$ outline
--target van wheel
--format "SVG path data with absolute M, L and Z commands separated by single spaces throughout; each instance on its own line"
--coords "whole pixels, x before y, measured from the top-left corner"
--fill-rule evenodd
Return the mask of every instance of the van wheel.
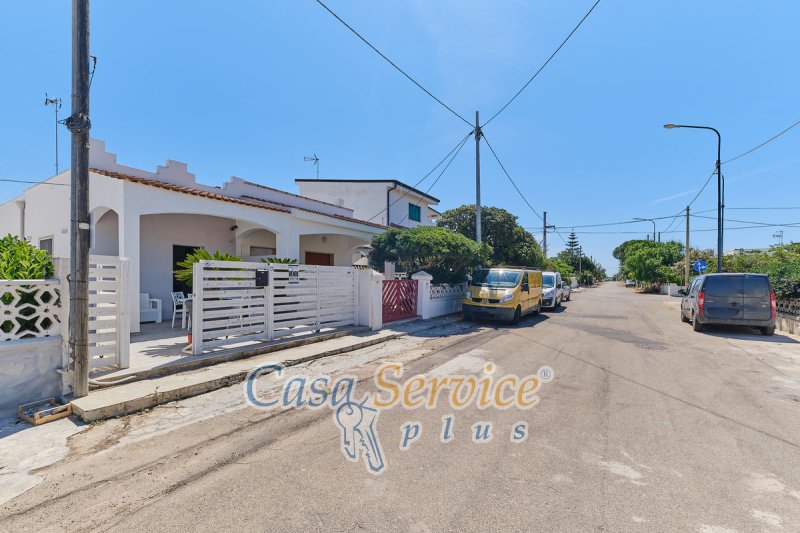
M 704 328 L 705 327 L 701 324 L 699 322 L 695 316 L 693 316 L 692 325 L 694 331 L 697 332 L 702 332 Z
M 765 336 L 770 336 L 774 335 L 775 329 L 774 325 L 773 327 L 764 327 L 760 328 L 761 334 Z
M 685 323 L 689 323 L 690 321 L 685 315 L 682 309 L 681 310 L 681 322 Z
M 518 306 L 515 310 L 514 315 L 512 319 L 512 324 L 516 325 L 519 324 L 521 317 L 521 308 L 522 307 Z

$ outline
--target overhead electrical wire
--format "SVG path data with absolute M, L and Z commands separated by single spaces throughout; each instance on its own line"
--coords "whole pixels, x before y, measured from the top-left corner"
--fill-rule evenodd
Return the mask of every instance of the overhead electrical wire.
M 332 10 L 324 3 L 320 0 L 315 1 L 327 11 L 342 24 L 375 52 L 392 66 L 410 81 L 451 113 L 469 125 L 474 126 L 473 124 L 446 104 L 427 89 L 404 70 L 384 54 L 370 42 Z
M 745 156 L 759 149 L 774 140 L 781 136 L 800 124 L 800 119 L 785 129 L 771 137 L 765 141 L 750 149 L 734 157 L 722 162 L 722 164 L 726 164 Z
M 643 232 L 629 231 L 575 231 L 576 234 L 620 235 L 627 234 L 640 234 Z M 725 231 L 733 230 L 752 229 L 756 229 L 770 227 L 796 227 L 796 225 L 750 225 L 746 226 L 742 226 L 725 228 Z M 716 232 L 718 228 L 714 227 L 715 228 L 691 229 L 690 233 L 701 232 Z M 668 233 L 672 234 L 679 233 L 683 233 L 683 230 L 673 230 L 671 231 L 662 233 Z
M 449 151 L 445 157 L 438 162 L 432 169 L 415 183 L 412 187 L 415 188 L 418 186 L 439 168 L 451 155 L 462 147 L 469 138 L 473 135 L 474 131 L 470 131 Z M 411 191 L 407 191 L 386 207 L 390 208 L 405 197 Z M 380 211 L 366 221 L 370 222 L 383 213 L 387 211 L 387 208 L 380 209 Z M 388 226 L 388 219 L 387 224 Z
M 749 224 L 756 224 L 769 227 L 781 226 L 782 227 L 792 227 L 800 225 L 800 222 L 794 223 L 774 223 L 753 221 L 749 221 L 734 219 L 724 219 L 724 222 L 731 222 Z M 694 218 L 699 218 L 711 220 L 716 220 L 716 217 L 712 217 L 701 215 L 690 215 Z
M 601 0 L 597 0 L 583 17 L 550 56 L 509 101 L 504 105 L 482 125 L 483 128 L 491 122 L 511 104 L 538 76 L 569 40 L 576 32 L 599 4 Z
M 430 192 L 439 180 L 443 175 L 453 161 L 458 155 L 461 150 L 471 135 L 467 135 L 462 141 L 455 152 L 444 167 L 434 181 L 428 188 L 425 193 L 430 193 Z M 408 217 L 408 212 L 400 221 L 398 224 L 402 224 Z
M 743 157 L 757 150 L 781 136 L 800 124 L 800 119 L 788 127 L 761 143 L 748 150 L 747 150 L 732 158 L 725 160 L 720 164 L 727 164 Z M 716 173 L 716 167 L 709 176 L 704 184 L 688 205 L 691 206 L 703 192 L 712 178 Z
M 0 179 L 0 182 L 17 183 L 26 184 L 41 185 L 68 186 L 71 184 L 59 183 L 52 183 L 44 181 L 19 180 L 16 179 Z
M 489 142 L 487 137 L 482 133 L 483 138 L 490 150 L 495 159 L 512 185 L 524 202 L 537 217 L 541 220 L 543 220 L 543 218 L 539 213 L 530 203 L 514 181 L 497 155 L 495 151 Z

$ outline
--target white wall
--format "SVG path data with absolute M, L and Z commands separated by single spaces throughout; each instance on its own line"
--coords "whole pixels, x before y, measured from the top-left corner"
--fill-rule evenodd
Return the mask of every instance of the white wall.
M 210 251 L 218 251 L 235 254 L 234 232 L 230 228 L 235 224 L 235 220 L 199 215 L 167 214 L 155 214 L 140 217 L 141 236 L 140 241 L 140 293 L 149 293 L 150 297 L 161 299 L 164 318 L 172 316 L 171 294 L 173 287 L 173 245 L 179 245 L 203 247 Z
M 430 201 L 403 188 L 398 188 L 390 192 L 390 223 L 406 227 L 415 227 L 421 225 L 432 225 L 428 210 L 428 206 Z M 413 221 L 408 218 L 410 203 L 420 207 L 420 222 Z
M 19 405 L 36 401 L 62 394 L 62 377 L 56 370 L 62 368 L 62 346 L 60 336 L 0 342 L 0 417 L 15 414 Z
M 330 254 L 334 254 L 334 262 L 333 266 L 352 266 L 354 252 L 356 247 L 364 245 L 369 242 L 344 235 L 326 234 L 300 235 L 300 251 L 299 262 L 305 263 L 305 255 L 306 251 Z M 324 237 L 327 242 L 322 242 Z
M 95 221 L 94 231 L 92 235 L 93 242 L 91 250 L 92 254 L 100 255 L 115 256 L 119 256 L 119 218 L 116 212 L 112 210 L 108 210 Z
M 390 221 L 386 216 L 387 192 L 394 184 L 390 182 L 337 182 L 315 181 L 299 181 L 301 195 L 352 208 L 355 218 L 385 225 L 392 223 L 408 227 L 413 227 L 417 225 L 431 225 L 428 208 L 431 201 L 409 191 L 401 186 L 389 192 L 390 202 Z M 421 223 L 411 221 L 407 218 L 409 201 L 421 207 Z

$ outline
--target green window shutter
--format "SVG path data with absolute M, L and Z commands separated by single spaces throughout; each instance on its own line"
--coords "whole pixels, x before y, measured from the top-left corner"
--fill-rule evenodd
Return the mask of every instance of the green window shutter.
M 410 220 L 420 222 L 421 220 L 421 210 L 420 206 L 410 203 L 409 204 L 408 217 Z

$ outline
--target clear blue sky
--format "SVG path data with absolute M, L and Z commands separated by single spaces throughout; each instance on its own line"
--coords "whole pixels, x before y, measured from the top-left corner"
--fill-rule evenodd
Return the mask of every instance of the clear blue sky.
M 465 134 L 469 128 L 402 77 L 312 0 L 223 2 L 118 0 L 92 3 L 91 52 L 99 58 L 92 88 L 92 137 L 103 138 L 124 164 L 151 169 L 168 158 L 187 162 L 201 181 L 215 184 L 235 175 L 295 192 L 293 178 L 313 176 L 313 167 L 302 158 L 314 152 L 321 156 L 321 178 L 395 178 L 414 184 Z M 800 72 L 798 66 L 800 3 L 792 0 L 754 2 L 747 0 L 605 0 L 537 80 L 485 130 L 488 138 L 530 202 L 566 235 L 571 226 L 676 214 L 708 177 L 715 160 L 715 138 L 711 132 L 662 129 L 663 122 L 714 125 L 723 132 L 723 160 L 741 153 L 800 119 Z M 487 119 L 520 88 L 592 4 L 594 0 L 544 1 L 409 0 L 405 1 L 329 0 L 329 6 L 449 105 L 470 119 L 478 109 Z M 25 0 L 0 4 L 4 128 L 0 132 L 0 178 L 40 180 L 53 172 L 53 114 L 43 103 L 45 92 L 64 98 L 63 116 L 68 115 L 70 88 L 70 2 Z M 800 206 L 800 127 L 725 168 L 728 207 Z M 483 204 L 509 209 L 541 239 L 541 223 L 518 196 L 483 145 Z M 431 192 L 445 209 L 474 201 L 474 144 L 471 140 Z M 597 228 L 593 231 L 634 231 L 635 235 L 579 234 L 584 250 L 615 272 L 611 250 L 625 238 L 642 238 L 653 226 L 648 223 Z M 768 246 L 776 227 L 726 232 L 726 248 Z M 800 211 L 727 211 L 726 218 L 750 221 L 800 222 Z M 715 208 L 716 190 L 714 180 L 692 208 L 701 211 Z M 694 245 L 714 247 L 715 231 L 693 233 Z M 6 201 L 25 186 L 1 183 L 0 200 Z M 69 165 L 68 135 L 62 127 L 61 166 Z M 785 241 L 800 241 L 800 227 L 784 228 Z M 693 228 L 715 228 L 715 221 L 698 219 Z M 549 240 L 558 251 L 564 243 L 554 234 Z M 683 241 L 682 221 L 671 236 Z

